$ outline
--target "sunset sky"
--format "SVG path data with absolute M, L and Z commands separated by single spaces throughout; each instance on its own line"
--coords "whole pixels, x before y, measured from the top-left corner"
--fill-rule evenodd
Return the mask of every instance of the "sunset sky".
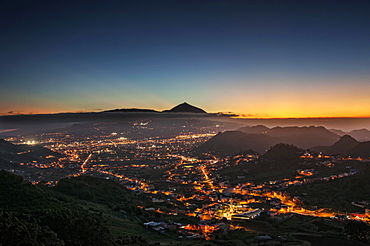
M 5 0 L 0 2 L 0 115 L 17 114 L 93 111 L 120 108 L 149 108 L 159 110 L 169 109 L 184 101 L 210 112 L 231 112 L 250 117 L 370 117 L 370 0 L 324 0 L 316 1 L 294 0 L 222 0 L 187 0 L 79 1 L 27 1 Z

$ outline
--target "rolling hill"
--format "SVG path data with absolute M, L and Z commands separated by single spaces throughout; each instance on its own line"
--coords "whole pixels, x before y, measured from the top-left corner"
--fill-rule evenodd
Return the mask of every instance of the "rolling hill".
M 228 131 L 223 133 L 219 133 L 208 141 L 199 147 L 196 151 L 201 151 L 205 152 L 210 151 L 214 151 L 219 153 L 228 155 L 251 149 L 263 155 L 270 147 L 279 143 L 283 143 L 293 145 L 303 149 L 309 149 L 315 146 L 332 145 L 341 138 L 323 127 L 316 127 L 312 126 L 308 127 L 281 127 L 269 128 L 259 125 L 261 126 L 249 127 L 245 127 L 241 128 L 237 131 Z
M 25 163 L 34 161 L 41 162 L 45 162 L 45 160 L 51 161 L 56 160 L 56 158 L 61 156 L 61 154 L 50 150 L 41 146 L 37 145 L 33 146 L 24 144 L 25 145 L 15 145 L 5 140 L 0 139 L 0 168 L 11 168 L 11 166 L 21 163 Z M 47 156 L 54 157 L 46 159 Z
M 216 152 L 222 155 L 230 155 L 251 149 L 259 153 L 263 153 L 268 150 L 268 148 L 274 144 L 274 139 L 270 136 L 259 134 L 249 134 L 239 131 L 227 131 L 222 133 L 219 133 L 203 144 L 197 148 L 197 152 L 206 152 L 211 151 Z
M 20 177 L 5 171 L 0 171 L 0 245 L 72 245 L 84 245 L 88 246 L 93 245 L 113 246 L 117 245 L 149 245 L 145 239 L 139 235 L 146 231 L 141 225 L 138 215 L 142 213 L 137 206 L 151 203 L 146 198 L 138 197 L 118 183 L 109 180 L 84 176 L 62 180 L 60 184 L 52 188 L 32 184 Z M 118 210 L 125 210 L 125 216 Z

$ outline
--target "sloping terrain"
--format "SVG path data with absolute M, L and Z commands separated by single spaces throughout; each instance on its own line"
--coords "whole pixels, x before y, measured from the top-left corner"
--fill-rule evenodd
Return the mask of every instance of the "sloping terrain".
M 61 157 L 61 154 L 50 150 L 41 146 L 36 145 L 34 146 L 23 144 L 25 145 L 15 145 L 7 141 L 0 139 L 0 168 L 7 169 L 11 168 L 15 165 L 22 163 L 32 162 L 34 161 L 38 162 L 53 161 L 57 160 L 57 157 Z M 44 157 L 50 157 L 47 159 Z
M 366 158 L 370 157 L 370 141 L 363 142 L 359 142 L 349 135 L 343 135 L 337 142 L 330 146 L 317 146 L 312 148 L 311 150 L 318 152 L 322 152 L 326 155 L 339 155 L 345 157 L 349 156 L 351 157 L 358 158 L 356 157 Z
M 49 188 L 38 185 L 33 185 L 20 177 L 0 170 L 0 245 L 122 245 L 129 241 L 134 245 L 147 245 L 146 240 L 139 236 L 141 231 L 145 231 L 138 222 L 137 213 L 138 200 L 146 201 L 142 198 L 134 198 L 134 195 L 119 184 L 112 181 L 88 177 L 72 178 L 62 182 L 61 187 Z M 127 210 L 125 217 L 119 211 L 115 212 L 114 208 Z

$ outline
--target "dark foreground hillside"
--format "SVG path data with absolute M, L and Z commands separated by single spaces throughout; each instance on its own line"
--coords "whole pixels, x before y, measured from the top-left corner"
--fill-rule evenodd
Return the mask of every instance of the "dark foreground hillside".
M 140 223 L 131 221 L 136 215 L 132 208 L 136 207 L 135 201 L 132 196 L 124 187 L 112 181 L 88 177 L 83 177 L 62 181 L 61 187 L 51 189 L 43 186 L 33 185 L 20 177 L 0 170 L 0 245 L 108 245 L 149 245 L 145 239 L 140 236 Z M 102 204 L 89 201 L 96 201 L 95 196 L 112 206 L 117 206 L 116 201 L 126 199 L 126 203 L 119 204 L 122 208 L 126 208 L 130 218 L 122 218 Z M 119 228 L 120 234 L 116 234 L 112 224 Z M 131 232 L 127 227 L 136 232 Z M 71 196 L 62 193 L 70 193 Z M 105 188 L 105 195 L 102 195 Z M 95 187 L 90 185 L 95 183 Z
M 118 183 L 113 181 L 86 176 L 61 180 L 57 186 L 51 188 L 39 185 L 33 185 L 20 177 L 0 170 L 0 245 L 54 245 L 58 246 L 67 245 L 101 245 L 105 246 L 132 245 L 180 245 L 184 246 L 197 245 L 209 246 L 222 245 L 261 245 L 264 234 L 272 237 L 267 245 L 319 245 L 367 245 L 360 242 L 367 243 L 370 227 L 365 224 L 351 221 L 345 222 L 292 214 L 285 220 L 278 220 L 271 218 L 266 214 L 255 220 L 237 221 L 231 221 L 232 224 L 248 228 L 248 230 L 239 229 L 228 232 L 217 232 L 213 234 L 211 240 L 183 240 L 167 235 L 162 235 L 143 227 L 143 221 L 164 220 L 158 216 L 139 209 L 138 206 L 152 206 L 151 201 L 143 195 L 134 194 Z M 182 222 L 180 217 L 175 217 Z M 347 237 L 353 239 L 348 241 Z
M 361 201 L 369 201 L 370 187 L 370 167 L 368 164 L 364 164 L 364 168 L 362 171 L 355 175 L 339 179 L 334 179 L 327 181 L 323 181 L 315 183 L 311 183 L 300 186 L 290 187 L 289 192 L 293 195 L 298 195 L 305 194 L 308 202 L 312 205 L 323 207 L 329 207 L 344 211 L 363 212 L 364 208 L 360 208 L 352 204 L 352 202 Z
M 86 211 L 77 206 L 76 202 L 71 199 L 48 190 L 43 187 L 35 186 L 25 181 L 20 177 L 1 171 L 0 176 L 1 184 L 1 193 L 0 205 L 2 209 L 1 214 L 1 233 L 0 242 L 4 245 L 92 245 L 97 242 L 100 245 L 115 245 L 107 226 L 106 221 L 100 213 Z

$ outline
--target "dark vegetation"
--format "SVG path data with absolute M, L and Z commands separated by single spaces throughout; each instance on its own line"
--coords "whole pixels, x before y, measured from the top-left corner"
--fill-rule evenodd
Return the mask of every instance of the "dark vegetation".
M 287 191 L 293 195 L 300 195 L 305 193 L 307 201 L 312 205 L 320 207 L 330 207 L 335 210 L 356 212 L 364 210 L 360 208 L 352 205 L 351 202 L 369 200 L 370 188 L 370 184 L 369 180 L 370 174 L 370 167 L 367 163 L 362 165 L 366 165 L 363 170 L 355 175 L 343 178 L 326 181 L 317 182 L 300 186 L 290 187 Z
M 54 156 L 56 158 L 49 159 L 50 161 L 54 160 L 62 155 L 60 153 L 54 152 L 48 149 L 38 145 L 34 146 L 26 145 L 15 145 L 7 141 L 0 139 L 0 163 L 2 163 L 2 169 L 5 165 L 10 168 L 14 165 L 14 164 L 24 162 L 41 161 L 39 162 L 45 161 L 45 156 Z
M 88 177 L 73 178 L 62 182 L 61 187 L 51 189 L 40 185 L 33 185 L 20 177 L 1 170 L 0 177 L 0 245 L 129 245 L 148 245 L 147 240 L 140 236 L 140 230 L 145 230 L 140 226 L 137 215 L 143 212 L 137 208 L 136 201 L 146 202 L 141 198 L 136 198 L 117 183 L 109 180 L 105 180 Z M 125 209 L 126 219 L 118 212 L 113 211 L 119 209 Z M 125 228 L 129 227 L 136 232 L 132 233 Z M 109 209 L 105 204 L 112 207 L 117 206 L 116 209 Z M 112 226 L 122 225 L 118 230 Z
M 104 204 L 107 205 L 114 210 L 117 211 L 124 209 L 127 212 L 125 213 L 134 211 L 135 212 L 141 213 L 141 209 L 136 206 L 149 206 L 154 205 L 143 194 L 139 194 L 135 195 L 132 191 L 126 189 L 125 187 L 118 183 L 110 180 L 91 177 L 92 176 L 80 176 L 76 178 L 70 178 L 62 179 L 56 186 L 51 188 L 52 190 L 60 192 L 82 200 L 86 200 L 91 202 Z
M 330 146 L 324 147 L 326 146 L 316 147 L 311 149 L 318 152 L 323 152 L 328 155 L 337 155 L 346 156 L 349 149 L 353 148 L 360 143 L 352 137 L 348 135 L 343 135 L 337 142 Z
M 232 158 L 230 160 L 230 164 L 221 169 L 216 171 L 217 175 L 225 176 L 230 178 L 230 182 L 234 184 L 251 181 L 257 183 L 267 182 L 271 180 L 277 180 L 286 178 L 290 179 L 295 177 L 297 173 L 296 170 L 302 168 L 301 161 L 299 157 L 303 154 L 305 150 L 296 147 L 292 145 L 280 143 L 272 147 L 260 158 L 253 161 L 247 161 L 249 162 L 242 161 L 238 162 L 238 165 L 235 165 L 236 161 Z M 251 150 L 247 153 L 254 154 Z
M 268 160 L 282 161 L 286 161 L 299 160 L 299 157 L 306 151 L 293 145 L 286 144 L 282 143 L 280 143 L 270 148 L 262 157 Z
M 33 185 L 19 177 L 1 170 L 0 175 L 0 245 L 148 245 L 156 239 L 165 241 L 169 239 L 143 228 L 142 223 L 147 221 L 172 219 L 156 212 L 145 211 L 137 206 L 150 207 L 155 205 L 145 195 L 131 192 L 118 183 L 111 180 L 82 176 L 75 178 L 62 179 L 56 187 L 47 187 L 40 185 Z M 231 164 L 214 172 L 221 176 L 229 176 L 230 183 L 234 184 L 251 181 L 257 183 L 295 177 L 298 169 L 315 168 L 314 177 L 331 175 L 349 171 L 349 169 L 361 167 L 361 172 L 353 176 L 327 181 L 320 181 L 298 186 L 291 186 L 287 191 L 293 196 L 300 196 L 304 194 L 306 205 L 318 206 L 320 208 L 331 207 L 338 210 L 356 212 L 360 212 L 359 208 L 351 205 L 352 201 L 369 200 L 370 184 L 368 180 L 370 168 L 367 164 L 357 161 L 347 169 L 348 162 L 336 163 L 332 166 L 316 165 L 319 160 L 303 160 L 298 157 L 306 151 L 291 144 L 277 144 L 272 147 L 265 147 L 279 139 L 292 139 L 296 137 L 286 136 L 286 129 L 277 129 L 273 136 L 266 134 L 270 129 L 265 127 L 253 128 L 254 133 L 232 132 L 221 133 L 213 138 L 223 137 L 216 140 L 209 141 L 200 148 L 210 148 L 215 152 L 225 155 L 234 153 L 245 154 L 255 154 L 256 148 L 265 149 L 261 157 L 249 162 L 230 159 Z M 355 240 L 368 243 L 370 228 L 367 224 L 351 221 L 341 222 L 295 215 L 289 219 L 280 223 L 270 218 L 261 219 L 255 223 L 264 228 L 263 232 L 275 236 L 283 233 L 313 233 L 293 236 L 294 240 L 301 239 L 309 242 L 313 245 L 330 245 L 339 244 L 356 245 L 356 242 L 346 240 L 343 235 Z M 17 158 L 19 151 L 25 152 L 21 158 L 42 158 L 53 153 L 39 146 L 16 146 L 0 141 L 2 164 L 6 158 Z M 356 153 L 367 153 L 370 142 L 359 143 L 349 136 L 343 136 L 339 141 L 328 147 L 323 147 L 327 153 L 339 154 L 348 153 L 348 148 Z M 211 242 L 198 242 L 205 245 L 238 245 L 237 241 L 250 243 L 254 234 L 238 230 L 228 234 L 216 233 Z M 197 219 L 179 215 L 175 218 L 184 223 L 197 223 Z M 146 178 L 161 177 L 161 169 L 147 174 L 143 173 Z M 76 132 L 81 133 L 85 126 L 74 125 Z M 182 245 L 199 244 L 196 242 L 186 242 Z M 164 182 L 161 188 L 165 189 L 168 184 Z M 321 232 L 321 236 L 312 235 Z M 301 130 L 294 128 L 293 132 Z M 322 236 L 327 233 L 329 237 Z

